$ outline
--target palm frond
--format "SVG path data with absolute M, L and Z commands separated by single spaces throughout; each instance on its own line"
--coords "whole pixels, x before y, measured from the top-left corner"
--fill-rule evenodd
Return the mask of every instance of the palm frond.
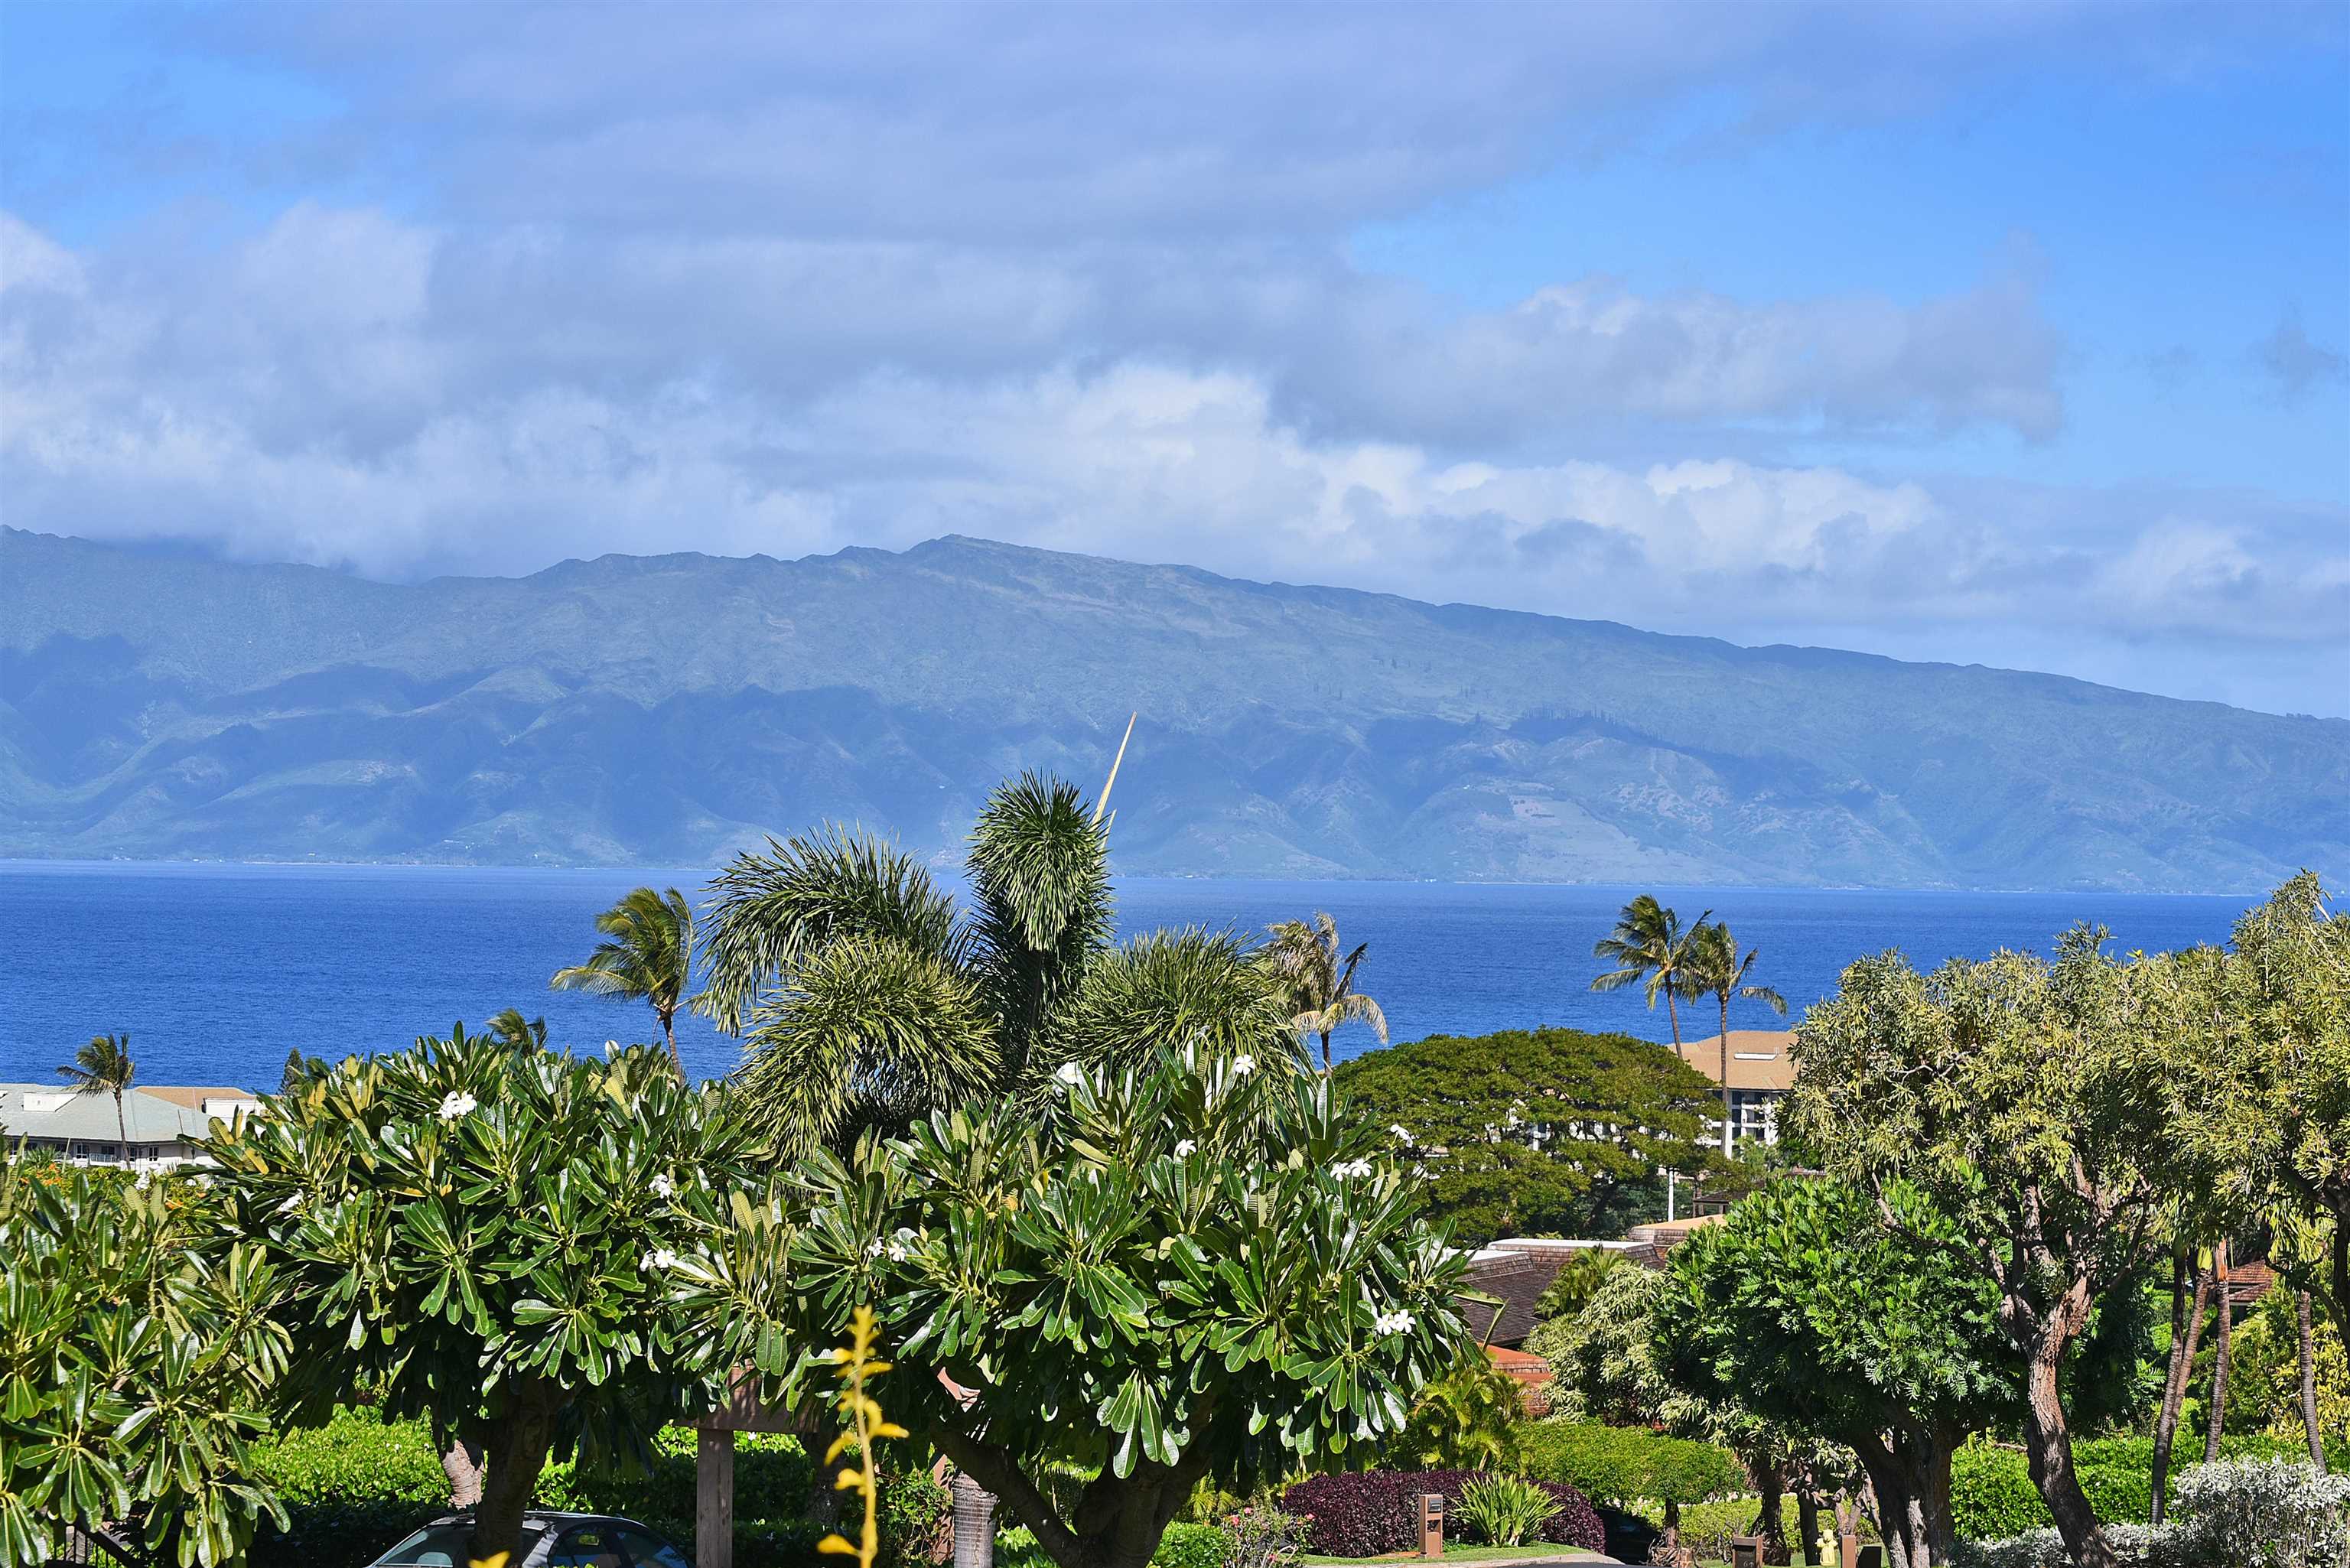
M 702 947 L 705 985 L 692 1004 L 729 1032 L 739 1032 L 753 1001 L 764 988 L 787 981 L 828 943 L 853 936 L 886 937 L 909 948 L 952 962 L 957 950 L 954 906 L 920 864 L 888 843 L 834 826 L 779 843 L 770 838 L 768 855 L 743 853 L 713 880 Z
M 1048 1018 L 1074 991 L 1089 961 L 1111 940 L 1114 910 L 1102 830 L 1089 820 L 1075 786 L 1031 773 L 998 788 L 975 824 L 967 865 L 977 914 L 972 925 L 972 955 L 989 1005 L 1002 1023 L 1005 1072 L 1012 1080 L 1020 1078 Z
M 1122 1069 L 1148 1067 L 1162 1052 L 1194 1046 L 1217 1056 L 1247 1054 L 1264 1058 L 1299 1053 L 1298 1035 L 1277 997 L 1276 981 L 1239 937 L 1193 929 L 1149 933 L 1128 946 L 1104 951 L 1088 967 L 1074 993 L 1054 1017 L 1031 1075 L 1038 1078 L 1063 1061 Z
M 971 982 L 937 954 L 876 932 L 843 936 L 815 952 L 754 1009 L 736 1084 L 750 1107 L 767 1122 L 778 1150 L 788 1156 L 829 1144 L 861 1127 L 897 1125 L 983 1095 L 996 1081 L 1000 1058 L 992 1021 Z

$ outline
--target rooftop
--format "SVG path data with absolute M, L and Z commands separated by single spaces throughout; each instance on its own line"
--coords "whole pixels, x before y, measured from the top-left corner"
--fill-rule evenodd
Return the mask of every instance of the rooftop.
M 11 1143 L 21 1137 L 116 1143 L 120 1137 L 113 1096 L 105 1091 L 81 1092 L 68 1084 L 0 1083 L 0 1125 Z M 133 1145 L 169 1143 L 203 1136 L 213 1118 L 226 1119 L 239 1110 L 257 1110 L 261 1100 L 253 1092 L 231 1086 L 133 1085 L 123 1095 L 120 1121 Z
M 1734 1090 L 1784 1092 L 1791 1088 L 1796 1068 L 1790 1049 L 1795 1034 L 1793 1031 L 1731 1030 L 1727 1036 L 1730 1054 L 1728 1086 Z M 1685 1062 L 1717 1085 L 1721 1083 L 1721 1063 L 1722 1037 L 1718 1033 L 1684 1039 L 1679 1052 Z

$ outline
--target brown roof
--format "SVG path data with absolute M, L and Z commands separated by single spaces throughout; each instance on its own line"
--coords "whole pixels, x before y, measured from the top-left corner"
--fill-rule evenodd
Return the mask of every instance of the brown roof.
M 254 1091 L 234 1087 L 216 1086 L 151 1085 L 140 1084 L 136 1086 L 143 1093 L 192 1110 L 201 1110 L 205 1100 L 257 1101 L 260 1096 Z
M 1796 1068 L 1789 1049 L 1794 1037 L 1793 1031 L 1734 1030 L 1728 1033 L 1730 1088 L 1783 1092 L 1791 1088 Z M 1721 1035 L 1718 1034 L 1685 1039 L 1679 1051 L 1683 1060 L 1718 1085 L 1721 1082 Z
M 1472 1257 L 1464 1283 L 1469 1291 L 1499 1299 L 1502 1303 L 1498 1317 L 1492 1303 L 1471 1300 L 1466 1294 L 1456 1299 L 1470 1330 L 1489 1345 L 1513 1346 L 1521 1345 L 1535 1324 L 1535 1305 L 1567 1262 L 1568 1254 L 1548 1255 L 1510 1252 Z

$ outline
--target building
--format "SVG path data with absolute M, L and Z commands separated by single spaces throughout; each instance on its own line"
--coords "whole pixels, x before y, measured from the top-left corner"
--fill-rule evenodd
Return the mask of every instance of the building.
M 1790 1048 L 1794 1038 L 1793 1031 L 1732 1030 L 1728 1034 L 1731 1139 L 1759 1138 L 1767 1145 L 1777 1140 L 1777 1107 L 1793 1085 L 1795 1068 Z M 1722 1084 L 1721 1034 L 1685 1039 L 1679 1051 L 1683 1060 L 1718 1086 Z
M 77 1164 L 172 1166 L 199 1158 L 193 1140 L 204 1135 L 214 1119 L 225 1120 L 260 1109 L 260 1096 L 243 1089 L 221 1086 L 134 1085 L 123 1094 L 120 1124 L 112 1094 L 49 1085 L 0 1084 L 0 1132 L 12 1154 L 19 1146 Z

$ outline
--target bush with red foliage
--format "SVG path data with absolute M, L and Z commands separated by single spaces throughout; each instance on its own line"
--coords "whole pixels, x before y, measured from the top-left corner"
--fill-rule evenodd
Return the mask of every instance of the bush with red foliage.
M 1312 1477 L 1287 1489 L 1281 1503 L 1284 1512 L 1311 1517 L 1307 1531 L 1308 1550 L 1320 1555 L 1369 1557 L 1417 1549 L 1417 1500 L 1425 1493 L 1440 1493 L 1446 1500 L 1446 1533 L 1456 1539 L 1456 1511 L 1465 1484 L 1487 1472 L 1470 1470 L 1403 1471 L 1378 1470 Z M 1541 1539 L 1595 1551 L 1605 1550 L 1606 1531 L 1592 1503 L 1578 1490 L 1560 1482 L 1536 1481 L 1558 1503 L 1558 1510 L 1538 1533 Z

